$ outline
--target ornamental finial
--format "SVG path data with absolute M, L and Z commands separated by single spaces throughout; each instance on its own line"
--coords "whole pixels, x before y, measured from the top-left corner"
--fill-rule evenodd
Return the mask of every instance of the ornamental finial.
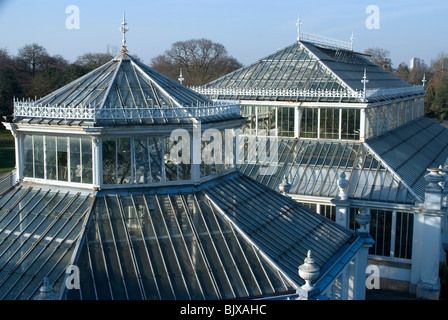
M 126 45 L 126 32 L 130 31 L 129 30 L 128 26 L 127 28 L 127 23 L 125 17 L 125 12 L 123 12 L 123 22 L 120 24 L 122 25 L 119 29 L 123 34 L 122 43 L 122 47 L 121 52 L 123 53 L 127 53 L 128 51 Z
M 300 25 L 302 24 L 300 20 L 300 16 L 299 16 L 296 24 L 297 26 L 297 41 L 300 41 Z

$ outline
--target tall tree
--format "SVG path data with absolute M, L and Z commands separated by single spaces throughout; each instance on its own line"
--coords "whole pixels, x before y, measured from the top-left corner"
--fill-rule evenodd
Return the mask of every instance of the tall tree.
M 196 86 L 204 84 L 235 70 L 242 67 L 242 64 L 232 57 L 228 55 L 226 48 L 222 44 L 213 42 L 207 39 L 194 39 L 190 40 L 176 42 L 172 44 L 170 49 L 163 54 L 152 59 L 151 67 L 177 81 L 181 68 L 184 79 L 183 84 L 192 86 Z
M 49 55 L 46 49 L 36 43 L 28 44 L 18 50 L 17 62 L 18 62 L 17 68 L 21 71 L 28 71 L 33 79 L 39 71 L 43 71 L 44 70 L 49 57 Z

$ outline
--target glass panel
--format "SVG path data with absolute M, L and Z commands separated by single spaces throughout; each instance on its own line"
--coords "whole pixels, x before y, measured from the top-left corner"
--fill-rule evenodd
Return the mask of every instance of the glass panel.
M 162 181 L 162 166 L 164 166 L 162 151 L 162 137 L 154 136 L 156 137 L 149 137 L 149 143 L 150 165 L 151 167 L 150 170 L 153 182 L 158 182 Z
M 58 180 L 61 181 L 68 181 L 68 176 L 67 167 L 68 163 L 67 142 L 67 138 L 65 137 L 57 137 L 57 156 L 58 176 Z
M 57 178 L 57 172 L 56 167 L 57 169 L 56 156 L 56 137 L 47 136 L 45 137 L 46 147 L 46 156 L 45 158 L 47 174 L 47 179 L 54 180 L 58 179 Z
M 134 138 L 134 150 L 133 148 L 134 156 L 134 183 L 141 184 L 145 184 L 151 182 L 149 155 L 148 143 L 148 139 L 146 138 Z
M 318 109 L 307 108 L 303 108 L 302 111 L 301 120 L 300 133 L 300 137 L 305 138 L 317 138 L 318 122 Z
M 278 107 L 278 134 L 279 136 L 288 137 L 293 137 L 294 135 L 294 120 L 295 108 Z
M 392 217 L 392 211 L 376 210 L 371 210 L 370 234 L 375 239 L 375 244 L 369 249 L 369 253 L 372 254 L 384 256 L 390 256 L 391 233 Z
M 33 143 L 34 153 L 34 177 L 43 179 L 44 177 L 44 153 L 43 140 L 43 136 L 39 135 L 34 135 Z
M 360 124 L 360 111 L 357 109 L 342 109 L 341 130 L 341 139 L 348 140 L 359 140 Z
M 116 141 L 115 137 L 110 139 L 102 139 L 102 148 L 103 170 L 103 184 L 113 184 L 117 183 L 116 168 Z
M 130 142 L 130 138 L 117 138 L 117 171 L 118 179 L 117 183 L 122 184 L 131 183 L 131 157 Z
M 320 111 L 320 139 L 339 139 L 339 109 L 321 108 Z
M 33 148 L 33 136 L 29 135 L 25 135 L 24 138 L 24 157 L 25 161 L 24 168 L 24 176 L 27 177 L 34 177 L 34 169 Z
M 81 182 L 81 152 L 80 139 L 71 137 L 69 138 L 70 148 L 70 181 L 73 182 Z
M 171 140 L 170 137 L 165 137 L 164 142 L 165 140 L 164 157 L 165 162 L 166 180 L 169 181 L 174 181 L 178 180 L 177 177 L 178 177 L 177 166 L 172 160 L 170 155 L 171 149 L 176 147 L 174 141 Z
M 81 179 L 82 177 L 82 183 L 92 183 L 93 181 L 92 164 L 93 166 L 92 157 L 92 143 L 91 138 L 81 138 L 81 156 L 82 174 Z
M 257 119 L 258 125 L 258 132 L 265 130 L 265 132 L 269 132 L 276 129 L 276 108 L 274 107 L 258 107 Z
M 397 212 L 396 222 L 395 243 L 395 247 L 394 256 L 398 258 L 411 259 L 412 257 L 413 228 L 413 223 L 414 219 L 413 214 L 405 212 Z

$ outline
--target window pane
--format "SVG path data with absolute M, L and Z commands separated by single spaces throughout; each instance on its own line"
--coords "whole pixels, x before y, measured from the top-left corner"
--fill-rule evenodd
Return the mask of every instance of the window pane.
M 162 137 L 149 137 L 149 143 L 150 161 L 152 180 L 154 182 L 158 182 L 162 181 L 162 158 L 163 160 L 162 151 Z
M 385 256 L 390 256 L 391 235 L 392 215 L 392 211 L 376 210 L 371 210 L 370 235 L 375 239 L 375 244 L 370 248 L 369 253 L 371 254 Z
M 56 137 L 45 137 L 45 164 L 47 168 L 47 179 L 54 180 L 56 180 L 57 176 L 56 163 Z
M 278 124 L 279 136 L 289 137 L 293 137 L 294 135 L 294 118 L 295 108 L 285 108 L 279 107 L 278 110 Z
M 302 111 L 300 132 L 300 136 L 303 138 L 317 138 L 318 120 L 318 109 L 307 108 L 303 108 Z
M 173 181 L 177 180 L 177 175 L 178 177 L 177 170 L 177 166 L 172 160 L 170 154 L 171 149 L 176 147 L 174 143 L 169 137 L 165 137 L 165 143 L 164 156 L 165 164 L 166 180 L 169 181 Z
M 57 137 L 57 156 L 58 176 L 58 180 L 61 181 L 68 181 L 68 176 L 67 167 L 68 163 L 67 142 L 67 138 L 65 137 Z
M 30 135 L 25 135 L 24 140 L 24 160 L 25 158 L 24 175 L 26 177 L 34 177 L 34 170 L 33 149 L 33 137 Z
M 397 212 L 396 222 L 395 243 L 395 247 L 394 256 L 398 258 L 411 259 L 412 257 L 412 251 L 413 229 L 413 214 L 405 212 Z
M 348 140 L 359 140 L 360 124 L 360 114 L 359 110 L 355 109 L 343 109 L 342 112 L 341 135 L 341 139 Z
M 91 138 L 81 138 L 81 150 L 82 150 L 81 154 L 82 174 L 81 179 L 82 177 L 82 183 L 91 183 L 93 182 L 92 163 L 92 143 Z
M 131 183 L 131 161 L 130 142 L 130 138 L 118 138 L 117 141 L 117 165 L 118 183 L 120 184 L 127 183 Z
M 102 139 L 102 147 L 103 169 L 103 184 L 113 184 L 117 183 L 116 172 L 116 138 L 110 139 Z
M 71 182 L 81 182 L 81 164 L 80 159 L 81 155 L 80 148 L 80 139 L 78 138 L 70 138 L 70 178 Z
M 134 138 L 134 162 L 135 160 L 134 167 L 134 183 L 147 183 L 151 182 L 149 161 L 149 157 L 148 142 L 146 136 L 145 138 Z
M 320 138 L 325 139 L 339 139 L 339 109 L 322 108 L 320 112 Z

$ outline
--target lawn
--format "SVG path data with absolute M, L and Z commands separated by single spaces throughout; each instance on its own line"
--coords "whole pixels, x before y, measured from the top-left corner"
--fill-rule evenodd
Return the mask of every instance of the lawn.
M 9 130 L 4 129 L 0 129 L 0 173 L 11 171 L 15 168 L 15 150 L 14 139 Z

